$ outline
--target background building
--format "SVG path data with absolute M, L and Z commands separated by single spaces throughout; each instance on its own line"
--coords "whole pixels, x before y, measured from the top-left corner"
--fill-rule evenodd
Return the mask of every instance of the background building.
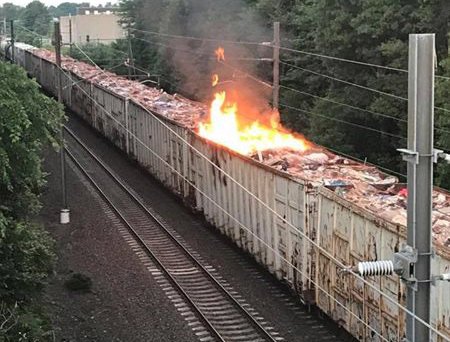
M 76 43 L 98 42 L 108 44 L 117 39 L 125 37 L 125 32 L 119 22 L 120 17 L 114 13 L 118 9 L 114 7 L 81 7 L 77 9 L 77 15 L 73 16 L 66 16 L 60 17 L 62 40 L 63 44 Z

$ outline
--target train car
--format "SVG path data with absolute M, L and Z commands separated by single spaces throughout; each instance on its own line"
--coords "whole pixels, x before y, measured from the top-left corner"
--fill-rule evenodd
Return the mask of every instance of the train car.
M 361 341 L 400 341 L 405 335 L 405 313 L 398 305 L 405 306 L 405 288 L 398 276 L 370 277 L 364 282 L 358 277 L 341 274 L 341 265 L 353 265 L 360 261 L 390 259 L 406 238 L 406 213 L 404 200 L 398 191 L 400 187 L 394 178 L 374 168 L 330 153 L 318 147 L 302 158 L 291 154 L 291 169 L 281 168 L 276 158 L 269 153 L 252 158 L 241 154 L 203 138 L 193 128 L 192 121 L 201 116 L 205 106 L 177 96 L 173 96 L 94 68 L 68 58 L 63 58 L 64 103 L 69 108 L 151 173 L 194 210 L 203 214 L 205 219 L 263 265 L 281 281 L 285 282 L 303 302 L 315 305 Z M 16 43 L 16 59 L 47 91 L 56 94 L 55 79 L 60 71 L 55 67 L 52 53 L 27 47 L 20 48 Z M 445 335 L 450 336 L 450 284 L 441 282 L 434 285 L 432 291 L 432 326 Z M 434 247 L 433 272 L 437 274 L 448 273 L 450 269 L 450 249 L 436 228 Z M 445 210 L 450 203 L 450 198 L 444 191 L 438 190 L 434 193 L 435 207 Z M 449 220 L 435 211 L 433 227 L 445 230 L 450 226 Z M 344 187 L 329 180 L 335 174 L 346 175 L 348 182 Z M 433 341 L 444 340 L 433 332 Z

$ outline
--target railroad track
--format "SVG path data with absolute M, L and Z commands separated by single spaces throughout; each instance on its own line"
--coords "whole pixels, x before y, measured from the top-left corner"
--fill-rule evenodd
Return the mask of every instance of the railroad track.
M 150 212 L 140 199 L 136 197 L 129 187 L 115 175 L 107 165 L 102 161 L 77 137 L 75 133 L 66 127 L 67 154 L 74 163 L 104 199 L 160 270 L 182 296 L 210 332 L 211 336 L 200 339 L 204 341 L 212 340 L 225 341 L 245 341 L 251 342 L 278 341 L 283 339 L 267 330 L 252 315 L 199 261 L 174 235 L 161 221 Z

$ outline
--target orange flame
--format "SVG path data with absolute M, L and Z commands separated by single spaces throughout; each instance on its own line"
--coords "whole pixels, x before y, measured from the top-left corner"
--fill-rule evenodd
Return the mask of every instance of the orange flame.
M 247 155 L 260 151 L 271 149 L 287 148 L 298 151 L 305 151 L 308 147 L 308 142 L 299 136 L 297 137 L 283 130 L 280 124 L 278 113 L 272 116 L 270 122 L 270 127 L 264 125 L 257 121 L 246 124 L 239 122 L 238 111 L 238 107 L 236 103 L 226 103 L 226 92 L 215 93 L 215 98 L 211 104 L 209 122 L 204 122 L 199 124 L 199 135 L 228 147 L 242 154 Z
M 224 50 L 224 48 L 220 47 L 219 48 L 215 50 L 215 54 L 217 58 L 217 61 L 225 61 Z
M 210 108 L 209 118 L 203 122 L 199 122 L 199 135 L 205 138 L 213 141 L 225 146 L 242 154 L 247 155 L 270 149 L 276 149 L 285 148 L 297 151 L 304 151 L 310 147 L 309 143 L 299 135 L 292 134 L 282 127 L 278 111 L 272 112 L 269 124 L 263 124 L 257 119 L 251 119 L 238 112 L 238 104 L 234 102 L 231 103 L 226 101 L 226 91 L 216 92 Z M 220 47 L 215 51 L 218 61 L 224 61 L 224 49 Z M 213 87 L 217 85 L 219 81 L 219 75 L 213 73 L 212 78 L 212 83 Z M 253 106 L 249 106 L 246 110 L 253 111 Z
M 217 74 L 213 74 L 212 79 L 212 86 L 214 87 L 218 84 L 219 80 L 219 76 Z

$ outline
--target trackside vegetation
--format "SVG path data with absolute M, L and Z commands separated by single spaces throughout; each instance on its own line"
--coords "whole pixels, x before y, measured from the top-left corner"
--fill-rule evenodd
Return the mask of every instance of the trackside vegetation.
M 51 270 L 55 257 L 52 240 L 43 227 L 35 223 L 33 219 L 41 208 L 40 193 L 45 183 L 45 174 L 42 167 L 42 149 L 50 145 L 59 146 L 57 136 L 64 114 L 62 106 L 42 93 L 37 83 L 29 79 L 22 68 L 0 61 L 0 341 L 42 341 L 51 340 L 51 333 L 44 315 L 38 305 L 39 295 Z

